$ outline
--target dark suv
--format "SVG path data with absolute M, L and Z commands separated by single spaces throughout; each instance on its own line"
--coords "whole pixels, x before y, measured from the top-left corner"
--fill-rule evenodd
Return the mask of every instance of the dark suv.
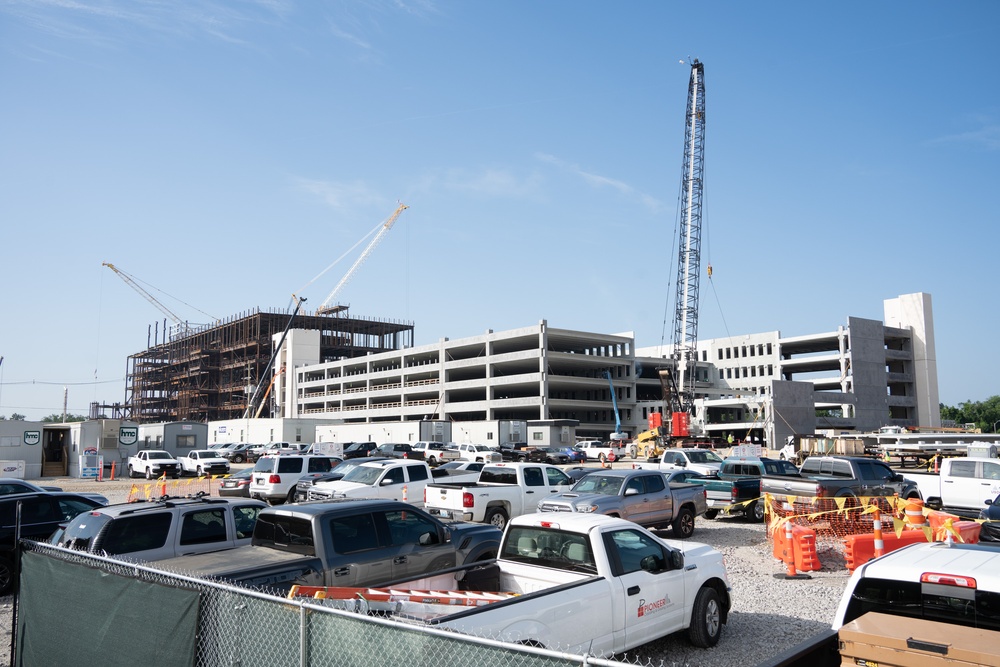
M 20 530 L 20 537 L 44 542 L 63 525 L 79 514 L 104 506 L 97 501 L 74 493 L 52 492 L 43 493 L 26 493 L 7 495 L 0 498 L 0 595 L 7 593 L 13 584 L 13 567 L 16 549 L 15 536 L 17 517 L 17 504 L 21 503 Z
M 371 456 L 380 456 L 390 458 L 396 458 L 416 460 L 424 460 L 424 453 L 413 449 L 409 444 L 403 443 L 385 443 L 372 450 Z
M 343 457 L 344 459 L 348 459 L 372 456 L 375 454 L 373 452 L 377 447 L 376 443 L 372 442 L 356 442 L 348 445 L 344 448 Z

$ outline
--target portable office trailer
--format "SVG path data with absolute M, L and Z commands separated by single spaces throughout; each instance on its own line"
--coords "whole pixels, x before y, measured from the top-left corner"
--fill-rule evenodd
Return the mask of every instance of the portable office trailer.
M 139 450 L 148 449 L 163 449 L 175 457 L 185 455 L 189 452 L 198 449 L 206 449 L 208 444 L 208 426 L 202 423 L 194 422 L 165 422 L 167 423 L 145 424 L 138 426 L 138 440 L 135 445 L 121 448 L 126 458 Z

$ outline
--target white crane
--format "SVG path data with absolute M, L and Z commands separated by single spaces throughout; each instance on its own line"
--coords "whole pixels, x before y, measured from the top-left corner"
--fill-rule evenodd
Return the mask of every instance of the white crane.
M 177 330 L 185 334 L 189 331 L 189 326 L 187 322 L 183 320 L 166 306 L 155 298 L 136 281 L 132 276 L 121 270 L 111 263 L 105 262 L 101 265 L 108 267 L 113 271 L 125 282 L 170 319 L 177 328 Z M 218 319 L 198 310 L 213 320 Z
M 334 312 L 343 309 L 339 306 L 333 305 L 335 299 L 353 276 L 361 265 L 369 256 L 389 231 L 399 216 L 409 206 L 400 203 L 392 215 L 384 222 L 376 235 L 321 305 L 316 309 L 316 314 L 320 315 Z

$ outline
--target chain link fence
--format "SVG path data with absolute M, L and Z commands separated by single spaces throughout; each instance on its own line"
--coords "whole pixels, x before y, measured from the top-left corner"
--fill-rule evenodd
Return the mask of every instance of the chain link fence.
M 145 664 L 250 667 L 340 666 L 405 667 L 439 667 L 443 665 L 492 665 L 496 667 L 532 667 L 565 666 L 634 667 L 638 664 L 561 652 L 555 647 L 541 648 L 476 637 L 391 618 L 366 615 L 325 607 L 317 601 L 303 601 L 156 569 L 149 564 L 139 564 L 72 551 L 46 544 L 23 541 L 15 665 L 50 664 L 79 664 L 128 665 Z M 58 622 L 60 642 L 41 638 L 40 627 L 52 638 L 52 622 Z

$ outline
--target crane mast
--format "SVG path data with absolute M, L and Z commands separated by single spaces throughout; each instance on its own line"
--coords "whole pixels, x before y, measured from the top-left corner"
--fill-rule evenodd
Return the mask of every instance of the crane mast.
M 673 394 L 672 410 L 689 413 L 693 406 L 697 352 L 700 258 L 704 156 L 705 108 L 704 66 L 696 59 L 692 62 L 688 94 L 681 203 L 681 218 L 674 320 L 673 349 L 677 379 Z
M 320 315 L 335 312 L 341 309 L 334 305 L 334 300 L 360 267 L 389 231 L 399 216 L 409 206 L 400 203 L 392 215 L 383 223 L 381 228 L 376 235 L 320 306 L 316 309 L 316 314 Z

